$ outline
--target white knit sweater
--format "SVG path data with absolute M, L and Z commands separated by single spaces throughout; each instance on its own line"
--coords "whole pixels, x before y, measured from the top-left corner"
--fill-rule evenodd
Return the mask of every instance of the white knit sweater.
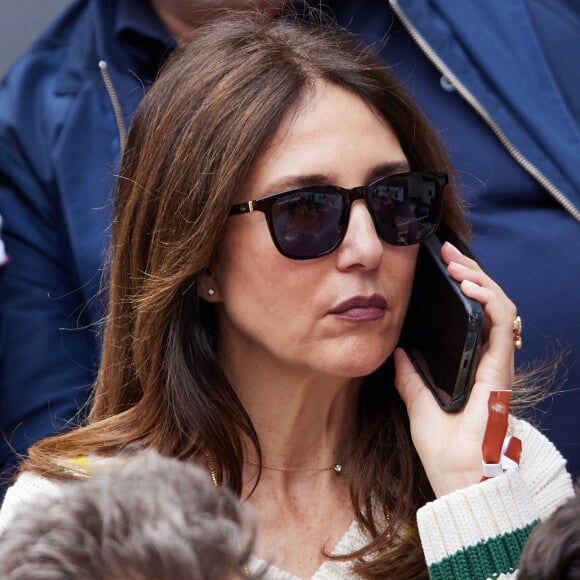
M 540 433 L 523 420 L 510 419 L 510 432 L 521 439 L 523 450 L 519 469 L 445 496 L 420 508 L 417 513 L 418 527 L 431 578 L 477 580 L 514 577 L 520 552 L 530 531 L 537 522 L 546 518 L 573 493 L 572 481 L 565 468 L 565 461 L 552 444 Z M 7 527 L 21 505 L 36 493 L 59 494 L 59 485 L 32 473 L 23 473 L 8 491 L 0 512 L 0 533 Z M 354 521 L 334 549 L 334 554 L 345 554 L 363 547 L 368 541 L 368 537 Z M 356 579 L 348 563 L 325 561 L 312 577 L 313 580 Z M 265 576 L 266 580 L 299 580 L 299 578 L 272 565 Z M 264 562 L 254 557 L 250 568 L 255 569 Z M 275 554 L 271 561 L 275 564 Z

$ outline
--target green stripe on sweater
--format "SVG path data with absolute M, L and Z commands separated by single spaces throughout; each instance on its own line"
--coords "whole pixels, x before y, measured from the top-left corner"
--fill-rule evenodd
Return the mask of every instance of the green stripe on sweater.
M 510 573 L 517 569 L 522 550 L 531 532 L 540 520 L 536 520 L 527 526 L 487 540 L 461 550 L 428 567 L 431 580 L 483 580 L 496 577 L 503 573 Z

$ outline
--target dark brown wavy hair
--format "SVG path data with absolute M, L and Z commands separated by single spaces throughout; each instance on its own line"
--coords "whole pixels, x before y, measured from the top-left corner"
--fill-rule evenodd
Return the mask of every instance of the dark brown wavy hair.
M 260 444 L 252 422 L 218 363 L 215 315 L 210 304 L 197 298 L 199 275 L 209 266 L 227 220 L 230 206 L 235 203 L 252 167 L 269 144 L 284 118 L 322 81 L 332 83 L 359 96 L 383 118 L 395 132 L 413 171 L 451 171 L 445 151 L 411 98 L 377 55 L 344 31 L 287 18 L 274 20 L 256 15 L 231 15 L 196 30 L 188 44 L 177 51 L 142 101 L 132 121 L 119 175 L 110 249 L 109 301 L 101 364 L 86 426 L 42 441 L 31 447 L 27 468 L 50 477 L 63 478 L 62 459 L 86 454 L 111 455 L 133 442 L 179 458 L 202 459 L 206 453 L 215 463 L 218 479 L 239 495 L 242 487 L 243 438 L 248 437 L 260 457 Z M 352 505 L 358 520 L 373 538 L 367 548 L 344 557 L 353 561 L 355 571 L 367 578 L 426 576 L 426 567 L 415 524 L 415 513 L 433 494 L 411 440 L 406 410 L 393 387 L 393 369 L 389 361 L 365 380 L 357 403 L 355 452 L 350 464 Z M 459 203 L 450 186 L 446 188 L 440 236 L 465 249 L 470 232 Z M 377 504 L 390 514 L 390 527 L 386 530 L 376 512 Z

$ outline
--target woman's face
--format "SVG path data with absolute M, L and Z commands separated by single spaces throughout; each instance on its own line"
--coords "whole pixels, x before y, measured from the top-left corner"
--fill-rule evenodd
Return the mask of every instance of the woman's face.
M 377 235 L 365 201 L 360 200 L 353 203 L 344 242 L 329 255 L 309 260 L 292 260 L 281 255 L 274 245 L 263 213 L 258 212 L 230 217 L 214 263 L 200 290 L 202 297 L 217 304 L 221 356 L 224 361 L 241 360 L 250 365 L 280 367 L 292 371 L 350 378 L 370 374 L 392 353 L 398 339 L 408 302 L 418 248 L 414 246 L 398 247 L 387 245 Z M 349 188 L 368 184 L 381 177 L 408 170 L 408 163 L 396 137 L 388 125 L 360 98 L 334 85 L 322 83 L 279 128 L 271 145 L 258 161 L 240 195 L 241 202 L 304 186 L 315 185 L 333 185 Z M 211 297 L 206 293 L 209 286 L 216 291 Z

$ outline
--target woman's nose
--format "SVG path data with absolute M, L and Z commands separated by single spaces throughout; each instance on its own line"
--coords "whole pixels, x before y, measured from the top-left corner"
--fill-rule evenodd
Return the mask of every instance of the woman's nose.
M 338 266 L 342 269 L 348 269 L 354 267 L 360 267 L 366 269 L 376 268 L 380 264 L 383 254 L 383 244 L 376 231 L 375 225 L 364 200 L 357 200 L 352 205 L 345 236 L 338 250 Z

